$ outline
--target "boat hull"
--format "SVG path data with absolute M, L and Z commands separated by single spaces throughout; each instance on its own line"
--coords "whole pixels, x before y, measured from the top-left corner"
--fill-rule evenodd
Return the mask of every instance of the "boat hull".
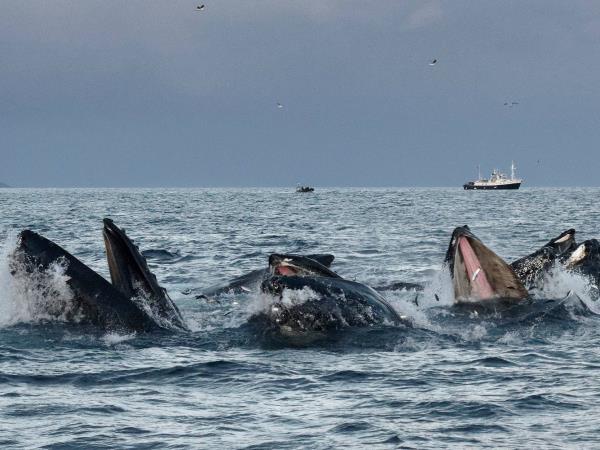
M 495 185 L 476 185 L 473 183 L 467 183 L 463 185 L 464 190 L 515 190 L 520 188 L 521 182 L 515 183 L 510 183 Z

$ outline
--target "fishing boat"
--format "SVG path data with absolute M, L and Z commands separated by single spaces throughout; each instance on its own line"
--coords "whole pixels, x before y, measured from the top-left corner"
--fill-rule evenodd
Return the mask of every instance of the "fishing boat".
M 516 177 L 516 167 L 513 160 L 511 163 L 511 174 L 510 179 L 506 174 L 502 173 L 497 169 L 493 169 L 489 179 L 485 179 L 481 177 L 481 171 L 478 169 L 478 179 L 474 181 L 469 181 L 462 186 L 466 190 L 515 190 L 519 188 L 523 181 L 522 179 Z
M 301 185 L 297 186 L 296 191 L 298 193 L 304 193 L 313 192 L 314 190 L 314 188 L 309 186 L 299 186 Z

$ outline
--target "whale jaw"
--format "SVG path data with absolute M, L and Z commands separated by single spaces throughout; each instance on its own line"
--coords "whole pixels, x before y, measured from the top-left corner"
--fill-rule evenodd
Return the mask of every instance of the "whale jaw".
M 527 297 L 528 293 L 511 268 L 502 259 L 486 246 L 474 235 L 470 231 L 468 226 L 456 228 L 453 233 L 449 248 L 446 257 L 446 262 L 449 266 L 452 279 L 456 302 L 478 302 L 496 299 L 513 300 L 520 300 Z

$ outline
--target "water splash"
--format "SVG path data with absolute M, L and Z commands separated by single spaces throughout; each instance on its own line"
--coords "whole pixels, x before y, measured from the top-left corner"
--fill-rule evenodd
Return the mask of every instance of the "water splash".
M 108 332 L 110 333 L 105 334 L 101 339 L 104 344 L 108 347 L 115 346 L 132 339 L 136 337 L 136 333 L 125 334 L 121 334 L 113 332 Z
M 448 268 L 445 264 L 439 271 L 435 273 L 430 282 L 425 284 L 423 294 L 419 299 L 419 303 L 425 307 L 450 306 L 454 304 L 455 302 L 454 290 L 451 276 Z
M 319 295 L 313 290 L 308 287 L 305 287 L 299 290 L 289 289 L 284 289 L 281 299 L 282 304 L 289 307 L 299 305 L 311 300 L 315 300 L 319 298 Z
M 546 274 L 543 280 L 542 287 L 532 291 L 533 296 L 541 298 L 561 298 L 565 297 L 571 293 L 575 294 L 588 305 L 594 304 L 597 297 L 598 288 L 590 277 L 567 270 L 562 264 L 557 264 Z
M 78 321 L 80 317 L 77 305 L 73 302 L 74 296 L 67 282 L 69 277 L 65 275 L 65 264 L 62 260 L 52 264 L 45 270 L 35 269 L 27 271 L 24 264 L 13 257 L 18 241 L 17 235 L 9 235 L 0 248 L 0 327 L 10 326 L 19 323 L 34 323 L 46 321 Z

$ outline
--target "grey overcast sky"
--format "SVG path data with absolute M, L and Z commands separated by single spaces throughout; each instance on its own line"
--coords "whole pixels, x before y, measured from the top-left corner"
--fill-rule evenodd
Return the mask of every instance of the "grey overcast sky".
M 478 163 L 486 174 L 494 165 L 506 170 L 513 158 L 528 185 L 600 185 L 600 1 L 501 1 L 205 0 L 205 11 L 196 11 L 195 1 L 15 0 L 3 2 L 0 17 L 0 181 L 16 186 L 288 186 L 300 182 L 323 186 L 454 186 L 474 177 Z M 511 108 L 505 102 L 519 102 Z

